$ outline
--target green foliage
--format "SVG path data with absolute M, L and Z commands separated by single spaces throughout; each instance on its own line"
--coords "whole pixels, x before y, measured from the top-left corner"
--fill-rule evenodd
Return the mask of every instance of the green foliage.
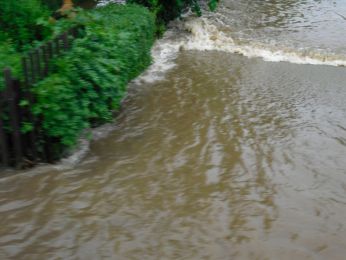
M 12 44 L 8 41 L 3 41 L 5 42 L 0 42 L 0 66 L 1 70 L 0 77 L 0 92 L 4 87 L 4 80 L 2 70 L 3 68 L 7 67 L 11 68 L 11 69 L 15 76 L 18 76 L 20 67 L 19 65 L 20 63 L 20 56 L 14 49 Z
M 85 27 L 85 37 L 75 40 L 71 51 L 55 61 L 53 68 L 53 74 L 37 84 L 33 89 L 37 101 L 32 111 L 38 116 L 43 118 L 43 128 L 48 136 L 58 139 L 63 145 L 70 146 L 75 143 L 82 130 L 90 126 L 108 121 L 112 118 L 112 112 L 118 108 L 125 93 L 128 81 L 134 78 L 150 64 L 150 51 L 154 38 L 154 17 L 149 11 L 142 7 L 131 5 L 110 5 L 88 12 L 81 12 L 77 20 Z
M 213 11 L 217 8 L 218 0 L 210 0 L 208 3 L 208 5 L 211 11 Z
M 63 0 L 41 0 L 41 2 L 47 6 L 50 10 L 55 11 L 59 9 L 62 5 L 63 4 Z M 73 3 L 76 5 L 84 4 L 86 3 L 97 2 L 97 0 L 73 0 Z
M 128 3 L 136 3 L 147 7 L 155 14 L 157 27 L 159 30 L 159 34 L 162 33 L 162 26 L 166 24 L 173 19 L 180 16 L 185 9 L 190 8 L 199 16 L 202 14 L 200 5 L 198 0 L 127 0 Z M 215 10 L 217 6 L 218 0 L 209 0 L 208 3 L 210 10 Z
M 31 43 L 36 40 L 41 40 L 50 33 L 41 26 L 37 24 L 37 20 L 41 17 L 48 19 L 49 15 L 49 11 L 45 6 L 41 4 L 40 0 L 0 0 L 0 42 L 10 38 L 16 49 L 21 50 L 25 46 Z
M 41 3 L 47 6 L 51 11 L 55 11 L 59 9 L 62 6 L 63 0 L 41 0 Z

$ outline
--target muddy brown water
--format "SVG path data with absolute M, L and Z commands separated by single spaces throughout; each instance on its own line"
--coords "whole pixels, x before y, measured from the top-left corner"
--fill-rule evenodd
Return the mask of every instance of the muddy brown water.
M 87 156 L 75 167 L 67 168 L 60 164 L 53 166 L 41 166 L 26 172 L 6 172 L 0 180 L 0 259 L 290 259 L 346 259 L 346 72 L 344 67 L 317 65 L 301 65 L 284 62 L 267 62 L 260 58 L 250 58 L 224 51 L 204 51 L 182 48 L 174 61 L 175 67 L 167 71 L 162 78 L 149 82 L 141 78 L 131 84 L 121 112 L 109 135 L 93 143 Z M 283 22 L 280 17 L 276 30 L 272 25 L 254 26 L 254 41 L 258 35 L 280 41 L 278 31 Z M 309 3 L 308 14 L 313 6 L 335 6 L 343 1 L 289 1 L 296 9 Z M 232 9 L 242 17 L 241 8 L 250 8 L 249 1 L 230 1 L 225 4 L 227 12 Z M 309 43 L 312 49 L 317 38 L 317 27 L 304 26 L 307 34 L 313 27 Z M 275 5 L 274 1 L 265 1 L 268 15 L 279 17 L 277 10 L 268 12 Z M 340 47 L 344 35 L 339 38 L 330 38 L 324 42 Z M 246 28 L 240 23 L 249 17 L 238 19 L 240 28 Z M 293 39 L 300 42 L 301 31 Z M 343 54 L 343 48 L 338 48 L 337 54 Z M 257 17 L 269 18 L 259 13 Z M 324 19 L 330 25 L 332 20 Z
M 345 227 L 346 205 L 346 127 L 345 122 L 346 108 L 344 87 L 341 83 L 346 81 L 344 68 L 265 62 L 259 59 L 248 59 L 237 55 L 214 52 L 185 51 L 178 56 L 176 68 L 167 73 L 166 80 L 150 84 L 132 84 L 115 130 L 107 137 L 94 143 L 88 156 L 78 167 L 68 170 L 52 170 L 36 171 L 5 178 L 0 181 L 1 204 L 0 255 L 2 259 L 238 259 L 343 259 L 346 254 L 346 232 Z

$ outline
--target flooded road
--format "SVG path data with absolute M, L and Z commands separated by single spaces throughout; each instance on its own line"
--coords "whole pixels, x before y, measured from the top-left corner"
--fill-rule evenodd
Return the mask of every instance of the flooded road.
M 300 41 L 297 35 L 289 42 L 281 23 L 277 23 L 276 31 L 282 30 L 282 37 L 268 29 L 249 22 L 243 16 L 249 1 L 225 2 L 216 14 L 207 14 L 203 19 L 187 18 L 173 27 L 154 49 L 156 63 L 141 77 L 131 84 L 123 108 L 110 134 L 92 144 L 89 154 L 75 167 L 67 168 L 62 165 L 39 167 L 24 173 L 8 174 L 0 180 L 0 259 L 345 259 L 346 247 L 346 72 L 344 67 L 330 66 L 344 60 L 345 33 L 337 40 L 328 38 L 330 48 L 317 47 L 315 35 L 319 28 L 307 26 L 305 50 L 297 49 L 293 58 L 290 48 Z M 340 10 L 343 1 L 292 1 L 305 12 L 312 9 L 303 9 L 310 3 L 319 10 L 334 7 Z M 218 18 L 231 10 L 237 19 L 226 22 Z M 252 12 L 257 19 L 265 24 L 261 9 L 255 8 Z M 289 1 L 264 1 L 264 10 L 274 8 L 272 3 Z M 311 55 L 311 48 L 316 54 L 318 49 L 321 56 Z M 275 57 L 283 62 L 268 62 Z M 250 45 L 244 39 L 253 37 Z M 277 53 L 277 45 L 285 51 Z M 333 17 L 338 25 L 340 16 Z M 279 15 L 273 11 L 273 20 Z

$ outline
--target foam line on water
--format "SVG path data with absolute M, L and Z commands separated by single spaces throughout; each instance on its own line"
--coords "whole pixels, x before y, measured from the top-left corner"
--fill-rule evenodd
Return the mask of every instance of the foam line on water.
M 192 19 L 185 22 L 185 29 L 190 32 L 187 42 L 183 44 L 183 48 L 189 50 L 214 50 L 240 54 L 250 58 L 257 57 L 262 58 L 266 61 L 277 62 L 283 61 L 298 64 L 326 65 L 335 66 L 346 66 L 346 61 L 345 57 L 341 57 L 333 54 L 327 54 L 320 52 L 301 49 L 293 49 L 282 47 L 272 46 L 268 44 L 255 43 L 236 41 L 229 35 L 217 29 L 217 26 L 211 23 L 205 18 L 199 18 L 197 19 Z
M 197 18 L 189 13 L 184 15 L 183 20 L 178 20 L 171 23 L 170 27 L 162 39 L 157 40 L 152 50 L 153 64 L 133 82 L 139 84 L 143 82 L 150 83 L 160 80 L 164 80 L 166 72 L 175 67 L 175 60 L 179 54 L 179 50 L 213 50 L 239 54 L 243 55 L 250 58 L 261 58 L 266 61 L 275 62 L 288 62 L 298 64 L 325 65 L 334 66 L 346 66 L 346 57 L 323 52 L 318 50 L 296 49 L 281 46 L 277 46 L 270 44 L 265 44 L 253 41 L 235 41 L 231 36 L 218 29 L 218 26 L 212 23 L 209 17 Z
M 156 41 L 152 49 L 151 54 L 153 61 L 150 67 L 136 79 L 133 81 L 138 84 L 142 82 L 152 83 L 159 80 L 163 80 L 165 77 L 165 73 L 176 65 L 175 60 L 183 43 L 178 40 L 174 39 L 172 41 L 173 35 L 173 31 L 167 31 L 163 38 Z

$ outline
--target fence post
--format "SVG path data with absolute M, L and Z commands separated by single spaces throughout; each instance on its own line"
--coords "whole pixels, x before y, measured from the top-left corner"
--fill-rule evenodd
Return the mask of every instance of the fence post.
M 43 78 L 43 71 L 41 67 L 41 63 L 40 50 L 38 49 L 36 49 L 34 53 L 35 55 L 36 67 L 37 75 L 38 73 L 37 79 L 39 80 Z
M 32 132 L 31 130 L 27 136 L 28 140 L 28 142 L 30 147 L 31 148 L 27 149 L 27 155 L 29 155 L 30 153 L 31 151 L 31 156 L 32 160 L 35 161 L 38 159 L 36 146 L 37 136 L 36 137 L 37 131 L 36 120 L 29 108 L 28 107 L 27 113 L 27 117 L 30 123 L 31 122 L 33 126 Z M 30 100 L 31 96 L 30 98 L 31 93 L 25 93 L 27 98 Z M 30 105 L 32 105 L 32 102 L 30 102 Z M 30 151 L 29 153 L 28 152 L 29 151 Z
M 50 137 L 46 136 L 44 138 L 44 154 L 46 162 L 51 163 L 53 162 L 52 155 L 52 148 L 51 150 L 52 145 L 52 141 Z
M 54 55 L 53 44 L 52 40 L 51 42 L 50 40 L 47 44 L 47 52 L 49 59 L 52 59 Z
M 46 45 L 42 46 L 42 52 L 44 64 L 43 69 L 44 67 L 43 72 L 43 76 L 46 77 L 48 75 L 49 71 L 49 60 L 48 47 L 49 46 Z
M 28 70 L 28 64 L 27 59 L 28 58 L 24 57 L 22 59 L 22 69 L 24 76 L 24 86 L 27 87 L 29 86 L 30 82 Z
M 32 50 L 29 54 L 29 56 L 31 71 L 30 69 L 31 75 L 31 79 L 30 83 L 33 84 L 36 82 L 36 74 L 35 76 L 36 72 L 35 69 L 36 67 L 35 62 L 35 58 L 33 53 Z
M 55 54 L 58 55 L 60 54 L 60 37 L 58 37 L 54 40 L 55 44 L 55 51 L 56 49 Z
M 4 72 L 5 83 L 7 87 L 7 92 L 8 96 L 7 96 L 9 104 L 9 108 L 10 122 L 12 130 L 12 140 L 14 152 L 15 162 L 17 167 L 19 167 L 22 161 L 23 155 L 20 127 L 20 122 L 18 105 L 19 89 L 19 81 L 13 79 L 11 75 L 11 70 L 5 67 Z
M 28 140 L 26 139 L 31 147 L 26 147 L 26 155 L 29 155 L 28 151 L 32 152 L 31 153 L 31 157 L 35 160 L 37 159 L 36 143 L 36 121 L 29 107 L 28 109 L 23 109 L 23 113 L 28 121 L 33 124 L 33 128 L 34 128 L 27 136 Z M 28 61 L 29 61 L 27 57 L 23 57 L 22 60 L 22 69 L 24 76 L 24 86 L 23 84 L 24 89 L 22 89 L 21 93 L 23 93 L 23 98 L 27 99 L 29 101 L 29 105 L 33 105 L 34 103 L 34 99 L 32 94 L 29 89 L 29 87 L 31 83 L 29 76 L 29 66 Z
M 73 27 L 53 39 L 42 46 L 29 52 L 26 57 L 21 58 L 23 77 L 24 81 L 22 83 L 12 77 L 11 69 L 7 68 L 0 72 L 4 74 L 5 84 L 5 89 L 0 92 L 0 164 L 7 166 L 14 164 L 18 167 L 20 167 L 25 158 L 32 158 L 35 160 L 41 157 L 40 153 L 37 149 L 36 143 L 39 139 L 40 124 L 43 119 L 35 117 L 31 110 L 30 105 L 33 105 L 35 101 L 33 95 L 30 90 L 31 86 L 48 75 L 50 71 L 49 63 L 52 58 L 71 48 L 73 40 L 78 37 L 79 31 L 79 27 Z M 52 161 L 53 153 L 52 146 L 56 140 L 43 135 L 44 150 L 47 161 Z M 21 126 L 25 120 L 33 124 L 34 130 L 26 134 L 21 134 Z M 22 107 L 19 105 L 21 97 L 29 101 L 29 106 Z M 9 119 L 1 117 L 4 113 L 8 113 Z M 5 130 L 5 127 L 9 127 L 9 131 Z
M 64 33 L 63 33 L 61 37 L 63 41 L 63 46 L 65 51 L 69 49 L 69 41 L 67 32 L 66 32 Z
M 71 27 L 70 31 L 73 37 L 73 39 L 77 38 L 78 34 L 78 27 L 76 26 L 72 28 Z
M 3 110 L 3 106 L 5 102 L 5 98 L 2 91 L 2 93 L 0 93 L 0 145 L 1 161 L 4 166 L 9 166 L 9 149 L 7 141 L 7 137 L 4 129 L 4 125 L 3 121 L 2 116 L 4 112 Z

